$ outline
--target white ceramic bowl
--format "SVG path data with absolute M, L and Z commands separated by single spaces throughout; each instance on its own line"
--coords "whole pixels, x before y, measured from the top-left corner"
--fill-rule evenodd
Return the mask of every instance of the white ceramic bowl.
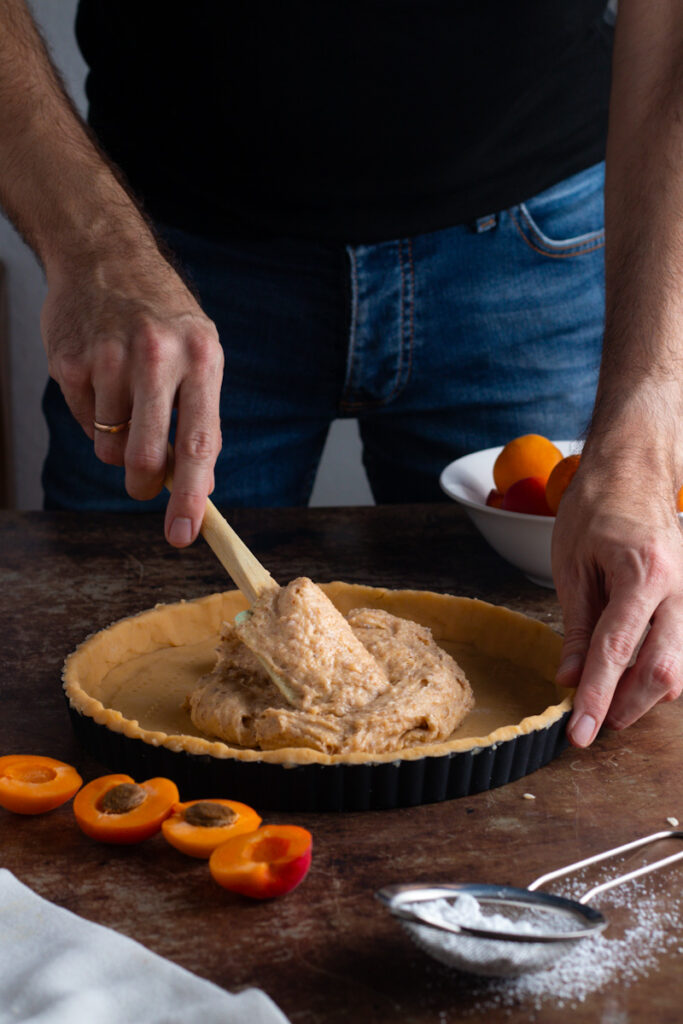
M 521 570 L 535 583 L 550 588 L 554 587 L 551 566 L 551 540 L 555 517 L 519 513 L 486 506 L 486 497 L 494 486 L 493 465 L 503 446 L 499 446 L 469 454 L 449 464 L 441 473 L 440 482 L 442 489 L 465 509 L 471 520 L 491 546 L 506 560 Z M 580 451 L 583 444 L 576 441 L 553 441 L 565 456 Z

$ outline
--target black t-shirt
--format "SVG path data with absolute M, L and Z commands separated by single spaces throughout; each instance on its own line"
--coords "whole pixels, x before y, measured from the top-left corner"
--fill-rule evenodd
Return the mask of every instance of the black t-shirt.
M 604 155 L 612 33 L 605 17 L 605 0 L 225 0 L 80 0 L 76 35 L 90 70 L 87 83 L 91 123 L 105 150 L 121 168 L 153 218 L 219 235 L 285 234 L 346 242 L 369 242 L 412 235 L 471 220 L 520 201 L 601 159 Z

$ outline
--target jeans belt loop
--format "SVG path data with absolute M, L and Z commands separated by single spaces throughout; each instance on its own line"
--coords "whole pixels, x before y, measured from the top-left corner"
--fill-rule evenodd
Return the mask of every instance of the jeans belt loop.
M 474 223 L 474 228 L 477 233 L 482 233 L 490 230 L 496 227 L 498 223 L 498 215 L 494 213 L 477 218 Z

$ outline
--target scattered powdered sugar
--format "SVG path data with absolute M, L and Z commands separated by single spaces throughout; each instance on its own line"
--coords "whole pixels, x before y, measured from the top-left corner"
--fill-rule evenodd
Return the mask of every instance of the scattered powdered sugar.
M 660 882 L 652 875 L 603 894 L 596 903 L 609 922 L 607 929 L 593 937 L 563 944 L 563 954 L 545 969 L 512 977 L 484 977 L 471 975 L 471 993 L 476 1001 L 469 1012 L 510 1008 L 522 1005 L 539 1011 L 550 1000 L 555 1007 L 571 1009 L 613 981 L 625 988 L 655 972 L 662 957 L 683 954 L 681 931 L 683 924 L 683 903 L 679 878 L 667 872 Z M 440 962 L 454 964 L 449 940 L 460 941 L 460 937 L 418 925 L 407 925 L 418 943 Z M 487 928 L 499 931 L 510 929 L 511 920 L 498 921 L 499 915 L 485 915 L 479 906 L 474 907 L 466 903 L 451 912 L 461 916 L 458 923 Z M 576 900 L 587 887 L 576 881 L 564 881 L 565 889 L 557 894 Z M 504 948 L 512 946 L 511 942 L 475 939 L 471 941 Z M 520 932 L 522 923 L 532 930 L 542 927 L 533 922 L 515 921 L 514 929 Z M 417 931 L 430 932 L 428 944 Z M 614 870 L 605 877 L 615 877 L 619 872 Z M 542 928 L 549 930 L 544 916 Z M 532 943 L 532 948 L 537 949 L 540 944 Z M 439 947 L 446 956 L 439 956 Z M 566 929 L 566 917 L 561 922 Z
M 514 979 L 491 979 L 479 995 L 494 1005 L 513 1006 L 528 1000 L 538 1009 L 549 998 L 560 1008 L 578 1004 L 616 978 L 622 987 L 627 987 L 656 969 L 661 956 L 679 949 L 682 920 L 680 900 L 672 900 L 667 911 L 665 900 L 644 892 L 644 886 L 634 886 L 627 904 L 630 922 L 615 932 L 610 926 L 605 932 L 573 944 L 572 948 L 550 968 L 539 973 L 522 975 Z M 609 919 L 611 908 L 605 903 L 602 908 Z

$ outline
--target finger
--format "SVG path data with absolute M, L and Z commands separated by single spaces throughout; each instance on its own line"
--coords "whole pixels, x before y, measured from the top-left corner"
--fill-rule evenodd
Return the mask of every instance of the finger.
M 214 465 L 220 446 L 220 428 L 219 421 L 205 428 L 195 421 L 190 431 L 182 427 L 188 423 L 187 414 L 183 417 L 179 409 L 175 448 L 175 459 L 173 488 L 166 514 L 165 531 L 168 541 L 175 546 L 181 547 L 191 543 L 197 536 L 205 513 L 207 497 L 214 488 Z
M 580 601 L 571 601 L 564 608 L 564 635 L 560 663 L 554 680 L 559 686 L 578 689 L 580 683 L 587 657 L 596 620 L 600 612 L 592 613 L 588 602 L 582 605 Z M 596 731 L 593 719 L 581 718 L 575 702 L 575 709 L 567 729 L 570 741 L 576 745 L 583 746 L 586 734 L 589 738 L 586 742 L 591 743 Z M 574 593 L 579 594 L 582 589 L 577 587 Z M 578 727 L 578 742 L 576 731 Z
M 575 578 L 570 586 L 557 589 L 563 610 L 564 635 L 560 660 L 555 680 L 558 685 L 565 687 L 577 687 L 582 675 L 594 628 L 600 617 L 604 603 L 602 595 L 602 583 L 595 577 Z
M 181 547 L 193 542 L 199 531 L 205 510 L 207 496 L 214 488 L 214 467 L 221 445 L 220 419 L 219 414 L 220 374 L 199 371 L 182 383 L 178 398 L 178 416 L 175 443 L 173 488 L 166 514 L 165 529 L 167 540 L 175 546 Z
M 653 616 L 652 625 L 639 651 L 634 665 L 627 670 L 618 686 L 605 722 L 610 728 L 622 729 L 632 724 L 659 702 L 676 700 L 683 690 L 683 647 L 681 643 L 681 629 L 683 622 L 683 596 L 677 595 L 662 602 Z
M 164 483 L 173 401 L 173 391 L 150 389 L 146 387 L 136 387 L 128 442 L 125 453 L 126 480 L 126 491 L 137 500 L 150 500 L 160 492 Z
M 616 596 L 611 596 L 594 630 L 574 702 L 574 710 L 567 730 L 570 741 L 577 747 L 590 746 L 604 720 L 619 682 L 629 663 L 654 611 L 653 607 L 636 598 L 631 590 L 626 590 Z
M 123 465 L 128 436 L 127 424 L 131 414 L 132 400 L 130 381 L 131 369 L 129 354 L 120 342 L 113 340 L 99 343 L 93 371 L 93 384 L 95 396 L 94 429 L 94 452 L 102 462 L 112 465 Z M 108 425 L 112 431 L 105 430 Z
M 52 375 L 59 385 L 65 400 L 72 414 L 90 439 L 94 440 L 95 396 L 92 384 L 90 367 L 86 362 L 66 356 L 59 359 L 56 363 Z

